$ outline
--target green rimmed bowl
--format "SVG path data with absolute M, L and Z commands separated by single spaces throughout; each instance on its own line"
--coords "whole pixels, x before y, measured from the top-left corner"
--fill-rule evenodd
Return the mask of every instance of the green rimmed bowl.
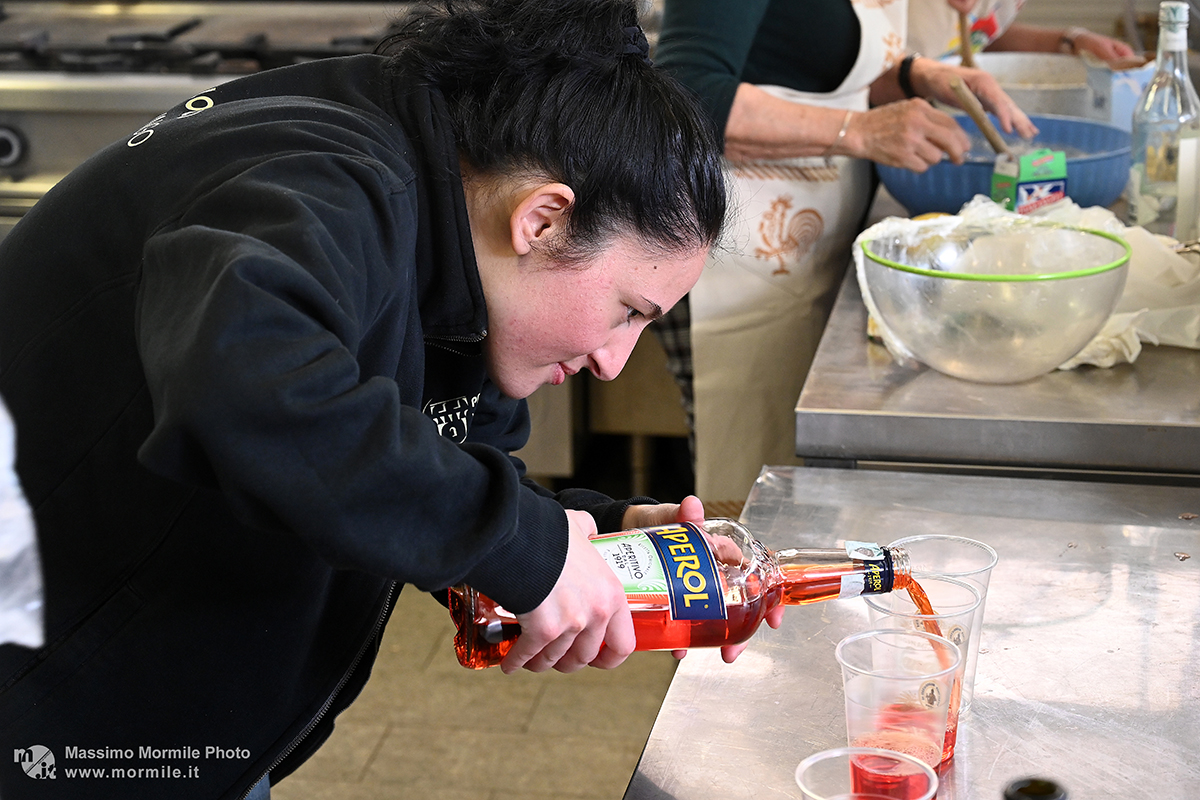
M 997 230 L 960 228 L 931 231 L 921 236 L 880 237 L 860 242 L 864 253 L 862 278 L 874 313 L 889 335 L 916 359 L 945 374 L 972 381 L 1001 384 L 1018 383 L 1046 374 L 1079 353 L 1104 326 L 1123 292 L 1131 249 L 1120 237 L 1103 232 L 1053 225 L 1027 224 Z

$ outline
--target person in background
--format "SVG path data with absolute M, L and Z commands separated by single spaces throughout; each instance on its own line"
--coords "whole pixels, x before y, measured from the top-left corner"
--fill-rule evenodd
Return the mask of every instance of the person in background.
M 972 51 L 1000 52 L 1005 51 L 1062 53 L 1073 55 L 1088 53 L 1103 61 L 1112 62 L 1134 56 L 1133 48 L 1123 41 L 1075 26 L 1052 28 L 1021 23 L 1016 19 L 1026 0 L 909 0 L 908 45 L 911 50 L 939 59 L 960 54 L 959 13 L 967 14 L 970 25 Z
M 27 798 L 261 798 L 318 748 L 365 683 L 396 596 L 405 583 L 433 593 L 466 582 L 516 613 L 523 632 L 501 667 L 506 672 L 616 667 L 635 647 L 632 623 L 621 583 L 587 539 L 594 532 L 704 518 L 699 499 L 657 506 L 647 498 L 619 501 L 582 489 L 553 494 L 527 480 L 517 458 L 531 426 L 524 397 L 585 368 L 604 381 L 617 376 L 641 332 L 689 291 L 723 225 L 727 199 L 719 148 L 694 100 L 650 61 L 633 0 L 458 0 L 413 17 L 380 54 L 320 60 L 227 82 L 170 110 L 94 156 L 50 190 L 0 245 L 0 386 L 19 429 L 17 468 L 36 515 L 45 574 L 46 646 L 0 645 L 0 744 L 60 758 L 58 780 L 32 780 L 13 762 L 0 770 L 0 797 Z M 158 749 L 169 749 L 180 779 L 66 780 L 66 753 L 88 768 L 158 769 Z
M 954 118 L 930 105 L 932 98 L 957 106 L 950 79 L 960 76 L 1007 131 L 1030 137 L 1036 129 L 987 73 L 905 55 L 906 3 L 852 3 L 847 0 L 666 0 L 655 61 L 696 92 L 720 136 L 732 175 L 731 234 L 714 252 L 696 287 L 657 331 L 693 418 L 697 492 L 710 505 L 739 509 L 762 465 L 795 463 L 794 409 L 837 288 L 850 259 L 850 245 L 861 227 L 875 188 L 871 161 L 922 171 L 945 157 L 960 163 L 971 143 Z

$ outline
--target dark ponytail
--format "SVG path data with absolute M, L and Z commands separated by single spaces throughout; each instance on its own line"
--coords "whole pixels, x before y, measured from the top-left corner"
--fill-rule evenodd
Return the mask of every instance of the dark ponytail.
M 719 147 L 703 113 L 685 90 L 666 74 L 651 66 L 642 49 L 635 0 L 445 0 L 437 7 L 414 15 L 380 47 L 401 74 L 439 89 L 447 100 L 461 154 L 473 169 L 490 175 L 544 177 L 570 186 L 577 195 L 568 220 L 569 237 L 556 254 L 565 260 L 583 260 L 600 251 L 614 234 L 635 233 L 645 245 L 676 253 L 717 242 L 724 221 L 726 197 Z

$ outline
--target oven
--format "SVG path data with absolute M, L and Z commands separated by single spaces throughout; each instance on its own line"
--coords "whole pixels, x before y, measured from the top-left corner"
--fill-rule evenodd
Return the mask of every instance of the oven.
M 240 2 L 233 0 L 198 2 L 28 2 L 21 0 L 0 5 L 0 239 L 53 184 L 97 150 L 138 130 L 144 123 L 174 105 L 238 75 L 320 58 L 371 52 L 382 38 L 393 31 L 414 4 L 413 0 L 381 2 Z M 640 0 L 641 18 L 652 43 L 657 38 L 662 0 Z
M 4 235 L 53 184 L 97 150 L 132 133 L 167 108 L 239 75 L 319 58 L 368 52 L 401 21 L 408 3 L 337 2 L 75 3 L 5 2 L 0 8 L 0 238 Z

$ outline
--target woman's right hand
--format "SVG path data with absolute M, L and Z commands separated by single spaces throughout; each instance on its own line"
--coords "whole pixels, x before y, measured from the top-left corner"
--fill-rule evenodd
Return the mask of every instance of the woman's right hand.
M 595 520 L 585 511 L 566 510 L 569 528 L 569 543 L 565 564 L 556 584 L 541 604 L 528 613 L 516 615 L 521 627 L 521 634 L 499 666 L 508 675 L 522 668 L 535 672 L 553 669 L 562 672 L 572 672 L 587 666 L 611 668 L 623 662 L 634 649 L 635 641 L 632 619 L 622 584 L 589 539 L 597 530 Z
M 885 165 L 923 172 L 947 156 L 954 164 L 961 164 L 970 146 L 970 139 L 960 125 L 949 115 L 936 109 L 921 97 L 884 104 L 865 112 L 856 112 L 851 118 L 845 134 L 833 153 L 869 159 Z

